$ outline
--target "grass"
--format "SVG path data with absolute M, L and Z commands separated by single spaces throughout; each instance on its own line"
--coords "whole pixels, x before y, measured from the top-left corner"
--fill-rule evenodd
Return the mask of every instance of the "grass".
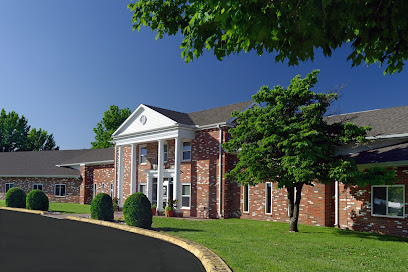
M 66 214 L 90 214 L 90 205 L 82 204 L 64 203 L 60 203 L 50 202 L 49 209 L 49 211 L 60 212 Z M 0 206 L 5 206 L 5 200 L 0 200 Z
M 152 228 L 177 236 L 186 238 L 197 242 L 211 249 L 226 261 L 234 272 L 243 271 L 407 271 L 408 239 L 400 237 L 379 235 L 371 233 L 357 232 L 326 227 L 318 227 L 299 225 L 300 233 L 291 233 L 287 232 L 289 224 L 238 219 L 198 221 L 159 217 L 154 217 Z

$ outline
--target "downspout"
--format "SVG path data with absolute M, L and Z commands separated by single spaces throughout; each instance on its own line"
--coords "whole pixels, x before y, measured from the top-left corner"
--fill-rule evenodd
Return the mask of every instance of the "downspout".
M 218 176 L 219 188 L 219 207 L 218 214 L 219 218 L 222 218 L 222 207 L 221 209 L 222 201 L 222 144 L 223 138 L 221 125 L 218 125 L 219 131 L 219 166 L 218 164 L 219 170 Z
M 339 227 L 339 183 L 336 179 L 335 184 L 335 221 L 334 225 L 335 227 Z

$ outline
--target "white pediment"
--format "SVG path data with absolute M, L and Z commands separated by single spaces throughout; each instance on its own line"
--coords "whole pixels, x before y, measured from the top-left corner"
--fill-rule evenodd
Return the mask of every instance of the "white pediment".
M 142 104 L 124 121 L 124 123 L 112 134 L 113 138 L 147 131 L 154 130 L 170 126 L 177 124 L 175 121 L 160 113 Z

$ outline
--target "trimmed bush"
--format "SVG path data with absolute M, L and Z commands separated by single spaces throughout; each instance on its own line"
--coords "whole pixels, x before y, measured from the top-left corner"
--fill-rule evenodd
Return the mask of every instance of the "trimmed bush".
M 49 207 L 49 200 L 46 194 L 41 190 L 36 189 L 29 192 L 29 194 L 27 196 L 27 208 L 33 210 L 35 210 L 48 211 Z
M 13 187 L 7 191 L 5 198 L 5 203 L 7 207 L 22 208 L 26 208 L 26 193 L 22 189 L 17 187 Z
M 127 198 L 123 207 L 123 212 L 126 225 L 134 226 L 147 229 L 150 229 L 152 224 L 152 217 L 153 217 L 152 213 L 151 204 L 145 194 L 139 192 L 131 195 Z
M 109 221 L 113 221 L 114 217 L 114 213 L 112 199 L 108 194 L 104 193 L 100 193 L 96 195 L 96 197 L 92 200 L 90 211 L 91 209 L 91 218 L 100 220 Z

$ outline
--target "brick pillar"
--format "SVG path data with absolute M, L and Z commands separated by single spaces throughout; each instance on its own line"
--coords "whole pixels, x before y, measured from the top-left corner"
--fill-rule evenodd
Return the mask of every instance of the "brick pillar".
M 81 165 L 80 172 L 82 180 L 82 182 L 80 186 L 80 196 L 79 203 L 82 204 L 90 204 L 92 200 L 92 194 L 93 174 L 92 169 L 85 165 Z

